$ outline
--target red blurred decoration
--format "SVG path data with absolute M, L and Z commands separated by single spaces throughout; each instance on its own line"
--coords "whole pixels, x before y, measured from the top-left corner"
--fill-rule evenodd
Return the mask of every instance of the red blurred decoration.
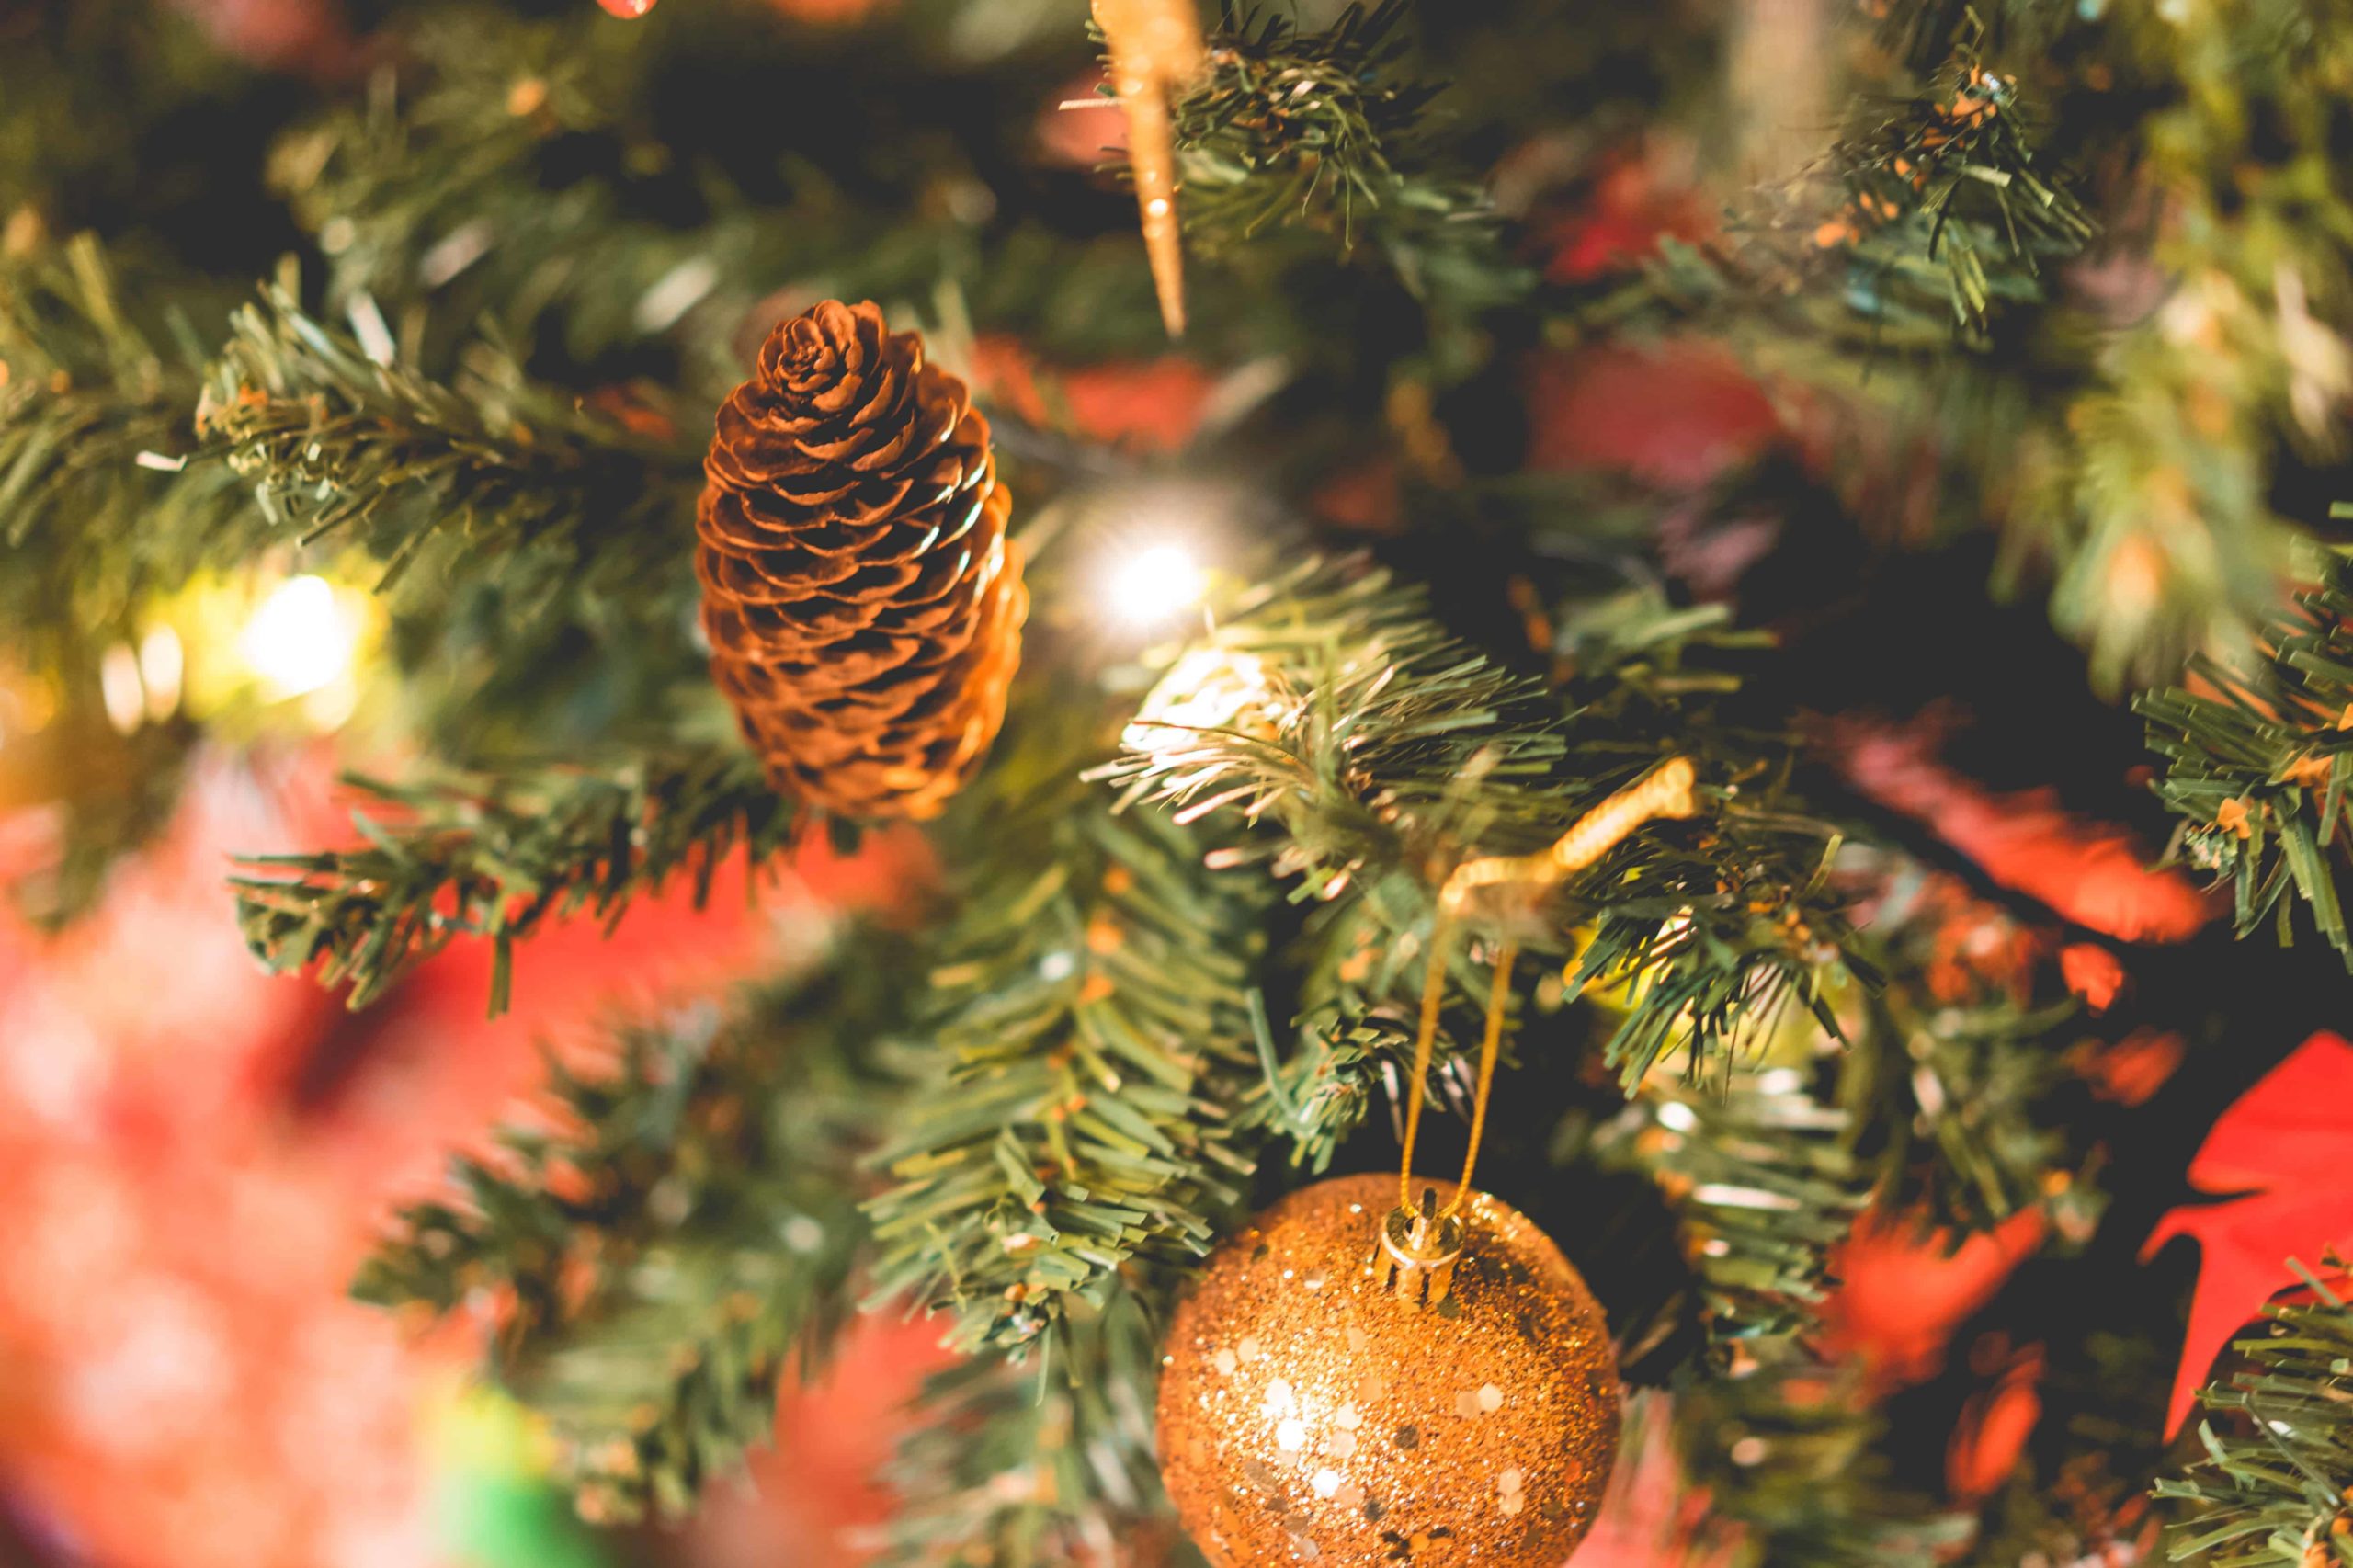
M 862 21 L 873 13 L 887 8 L 893 0 L 767 0 L 770 6 L 796 21 L 819 26 L 845 26 Z
M 2049 951 L 2049 939 L 1996 905 L 1974 896 L 1960 878 L 1937 871 L 1925 876 L 1904 919 L 1925 927 L 1930 935 L 1921 971 L 1930 996 L 1939 1004 L 1970 1004 L 1995 991 L 2024 1005 L 2031 994 L 2036 967 Z M 1874 910 L 1865 909 L 1863 924 L 1873 924 Z
M 1715 216 L 1693 181 L 1691 150 L 1678 147 L 1664 153 L 1647 144 L 1619 149 L 1601 158 L 1580 203 L 1535 225 L 1548 281 L 1572 285 L 1632 268 L 1654 257 L 1664 237 L 1696 243 L 1716 231 Z M 1497 175 L 1499 182 L 1510 176 L 1509 165 Z
M 2087 1082 L 2095 1096 L 2129 1107 L 2143 1104 L 2170 1078 L 2185 1053 L 2185 1042 L 2179 1034 L 2143 1026 L 2111 1045 L 2088 1040 L 2070 1050 L 2068 1064 Z
M 1913 1215 L 1879 1211 L 1866 1216 L 1833 1255 L 1831 1268 L 1840 1284 L 1824 1304 L 1824 1348 L 1859 1359 L 1875 1387 L 1883 1390 L 1922 1381 L 1939 1371 L 1953 1330 L 1989 1301 L 2018 1266 L 2040 1247 L 2047 1227 L 2040 1212 L 2029 1210 L 2013 1216 L 1991 1232 L 1971 1234 L 1954 1250 L 1949 1231 L 1924 1231 Z
M 889 4 L 891 0 L 767 0 L 771 8 L 795 21 L 822 27 L 857 23 Z M 653 10 L 658 0 L 597 0 L 601 9 L 620 19 L 638 19 Z
M 1759 384 L 1722 348 L 1687 339 L 1646 348 L 1614 345 L 1538 358 L 1528 373 L 1529 466 L 1541 470 L 1621 472 L 1666 489 L 1696 488 L 1766 450 L 1782 437 L 1781 418 Z
M 1102 71 L 1085 72 L 1069 78 L 1044 106 L 1036 126 L 1040 153 L 1050 163 L 1092 170 L 1124 156 L 1129 131 L 1117 99 L 1099 90 L 1106 81 Z
M 788 1388 L 780 1399 L 779 1446 L 751 1455 L 748 1487 L 713 1487 L 692 1524 L 694 1568 L 778 1568 L 779 1564 L 845 1562 L 859 1559 L 847 1543 L 890 1518 L 894 1497 L 876 1478 L 909 1419 L 909 1406 L 926 1376 L 949 1363 L 936 1324 L 879 1316 L 862 1320 L 844 1341 L 829 1377 L 814 1386 Z
M 322 77 L 337 75 L 356 63 L 360 51 L 338 0 L 177 0 L 178 6 L 199 23 L 222 50 L 256 67 Z
M 10 1195 L 9 1246 L 0 1252 L 0 1465 L 12 1507 L 74 1562 L 149 1568 L 434 1568 L 449 1560 L 436 1539 L 420 1415 L 475 1355 L 466 1330 L 407 1340 L 391 1317 L 347 1300 L 344 1289 L 392 1203 L 438 1187 L 449 1145 L 475 1141 L 540 1083 L 539 1040 L 577 1060 L 612 1007 L 722 989 L 796 927 L 779 918 L 822 897 L 870 899 L 902 878 L 903 851 L 847 862 L 813 849 L 752 902 L 739 859 L 699 913 L 685 884 L 639 905 L 608 941 L 591 919 L 546 932 L 518 953 L 515 1011 L 486 1023 L 487 951 L 460 948 L 424 966 L 374 1009 L 348 1016 L 306 980 L 263 976 L 244 950 L 222 881 L 229 852 L 311 846 L 347 833 L 329 803 L 332 759 L 319 755 L 274 780 L 215 762 L 204 765 L 169 838 L 118 873 L 99 913 L 51 940 L 0 915 L 0 1184 Z
M 1972 1369 L 1993 1381 L 1966 1400 L 1948 1444 L 1947 1485 L 1955 1501 L 1973 1504 L 1990 1495 L 2012 1476 L 2042 1409 L 2037 1390 L 2046 1363 L 2042 1346 L 2036 1345 L 2012 1351 L 2006 1335 L 1986 1335 L 1971 1352 Z
M 2353 1142 L 2347 1132 L 2347 1108 L 2353 1104 L 2353 1046 L 2333 1032 L 2317 1032 L 2224 1111 L 2207 1136 L 2186 1173 L 2192 1187 L 2227 1200 L 2172 1210 L 2158 1222 L 2142 1251 L 2144 1262 L 2176 1235 L 2188 1235 L 2200 1246 L 2200 1265 L 2167 1418 L 2167 1436 L 2179 1429 L 2225 1345 L 2277 1294 L 2302 1282 L 2289 1266 L 2290 1257 L 2318 1270 L 2325 1252 L 2353 1249 Z
M 1398 532 L 1404 524 L 1404 499 L 1398 466 L 1392 456 L 1382 454 L 1346 464 L 1319 485 L 1312 495 L 1316 515 L 1336 525 L 1365 532 L 1385 534 Z
M 1643 1391 L 1630 1394 L 1624 1415 L 1624 1438 L 1594 1527 L 1574 1555 L 1575 1568 L 1654 1568 L 1663 1563 L 1683 1568 L 1726 1568 L 1739 1560 L 1741 1540 L 1733 1529 L 1712 1517 L 1706 1489 L 1692 1486 L 1682 1471 L 1673 1440 L 1671 1399 L 1660 1391 Z
M 2183 941 L 2214 917 L 2215 904 L 2178 873 L 2148 869 L 2151 858 L 2122 828 L 2071 815 L 2045 790 L 1995 796 L 1937 759 L 1936 751 L 1949 723 L 1938 714 L 1897 728 L 1842 718 L 1824 725 L 1822 736 L 1854 786 L 1880 803 L 1921 822 L 2004 887 L 2031 896 L 2068 921 L 2123 941 Z
M 2093 1013 L 2106 1012 L 2123 989 L 2127 976 L 2120 960 L 2107 949 L 2092 942 L 2068 944 L 2060 951 L 2062 976 L 2069 991 L 2083 1000 Z
M 676 426 L 670 415 L 640 395 L 640 389 L 627 385 L 609 385 L 592 392 L 584 399 L 585 409 L 617 424 L 632 434 L 660 441 L 676 439 Z
M 1008 336 L 990 335 L 975 342 L 970 379 L 978 397 L 995 402 L 1026 422 L 1047 428 L 1066 427 L 1092 441 L 1118 443 L 1152 453 L 1173 451 L 1188 443 L 1198 426 L 1214 383 L 1207 372 L 1191 360 L 1171 354 L 1146 360 L 1056 368 L 1044 365 L 1024 346 Z

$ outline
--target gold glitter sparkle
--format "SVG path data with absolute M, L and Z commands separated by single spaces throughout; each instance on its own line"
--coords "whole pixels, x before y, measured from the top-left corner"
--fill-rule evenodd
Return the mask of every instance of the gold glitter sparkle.
M 1163 1474 L 1181 1520 L 1215 1568 L 1316 1562 L 1323 1568 L 1417 1562 L 1498 1568 L 1558 1568 L 1586 1532 L 1606 1486 L 1619 1428 L 1619 1393 L 1612 1350 L 1597 1304 L 1552 1241 L 1509 1205 L 1474 1192 L 1461 1210 L 1470 1235 L 1447 1301 L 1421 1311 L 1381 1288 L 1376 1231 L 1395 1196 L 1393 1176 L 1366 1176 L 1324 1182 L 1281 1199 L 1215 1254 L 1172 1322 L 1157 1411 Z

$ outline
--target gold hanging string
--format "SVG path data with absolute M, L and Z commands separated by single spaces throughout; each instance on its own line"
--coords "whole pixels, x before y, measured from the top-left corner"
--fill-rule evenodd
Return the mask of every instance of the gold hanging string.
M 1501 944 L 1495 961 L 1473 1102 L 1473 1112 L 1463 1165 L 1456 1193 L 1442 1211 L 1450 1215 L 1461 1206 L 1469 1194 L 1484 1131 L 1499 1048 L 1511 993 L 1511 980 L 1518 945 L 1506 939 Z
M 1424 1099 L 1424 1090 L 1431 1062 L 1444 989 L 1447 951 L 1449 946 L 1454 915 L 1442 900 L 1431 927 L 1429 957 L 1420 1008 L 1414 1065 L 1409 1082 L 1400 1177 L 1400 1208 L 1410 1210 L 1414 1206 L 1411 1188 L 1414 1161 Z
M 1481 858 L 1462 863 L 1444 883 L 1430 935 L 1430 950 L 1421 1003 L 1401 1157 L 1400 1208 L 1411 1210 L 1413 1169 L 1424 1097 L 1443 999 L 1448 952 L 1459 912 L 1475 889 L 1507 882 L 1542 888 L 1553 886 L 1591 867 L 1640 826 L 1652 820 L 1687 818 L 1697 814 L 1696 769 L 1688 758 L 1677 756 L 1587 812 L 1548 849 L 1526 856 Z M 1458 1191 L 1442 1212 L 1450 1215 L 1462 1204 L 1469 1191 L 1483 1138 L 1508 1002 L 1517 945 L 1506 941 L 1495 955 L 1473 1104 L 1472 1128 Z

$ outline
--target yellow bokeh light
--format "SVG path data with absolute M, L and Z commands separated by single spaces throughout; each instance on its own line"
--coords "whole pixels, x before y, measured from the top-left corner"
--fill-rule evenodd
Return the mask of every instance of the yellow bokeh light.
M 334 588 L 322 577 L 308 574 L 290 578 L 273 590 L 247 621 L 238 639 L 238 654 L 269 698 L 279 699 L 300 697 L 332 686 L 350 672 L 359 628 L 338 602 Z
M 1108 600 L 1115 615 L 1125 624 L 1142 629 L 1161 627 L 1200 601 L 1206 589 L 1206 574 L 1186 548 L 1171 541 L 1144 546 L 1126 554 L 1114 565 L 1108 586 Z

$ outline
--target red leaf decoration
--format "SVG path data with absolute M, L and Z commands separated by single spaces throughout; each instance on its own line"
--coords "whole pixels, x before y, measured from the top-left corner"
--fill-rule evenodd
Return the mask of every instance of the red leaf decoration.
M 2348 1111 L 2353 1111 L 2353 1046 L 2332 1032 L 2317 1032 L 2230 1107 L 2211 1129 L 2187 1173 L 2199 1190 L 2230 1197 L 2224 1202 L 2176 1209 L 2160 1220 L 2142 1251 L 2144 1262 L 2177 1234 L 2191 1236 L 2201 1248 L 2201 1261 L 2167 1419 L 2167 1436 L 2178 1430 L 2224 1346 L 2278 1292 L 2302 1282 L 2287 1264 L 2291 1256 L 2313 1263 L 2327 1249 L 2353 1247 L 2353 1131 L 2348 1131 Z

